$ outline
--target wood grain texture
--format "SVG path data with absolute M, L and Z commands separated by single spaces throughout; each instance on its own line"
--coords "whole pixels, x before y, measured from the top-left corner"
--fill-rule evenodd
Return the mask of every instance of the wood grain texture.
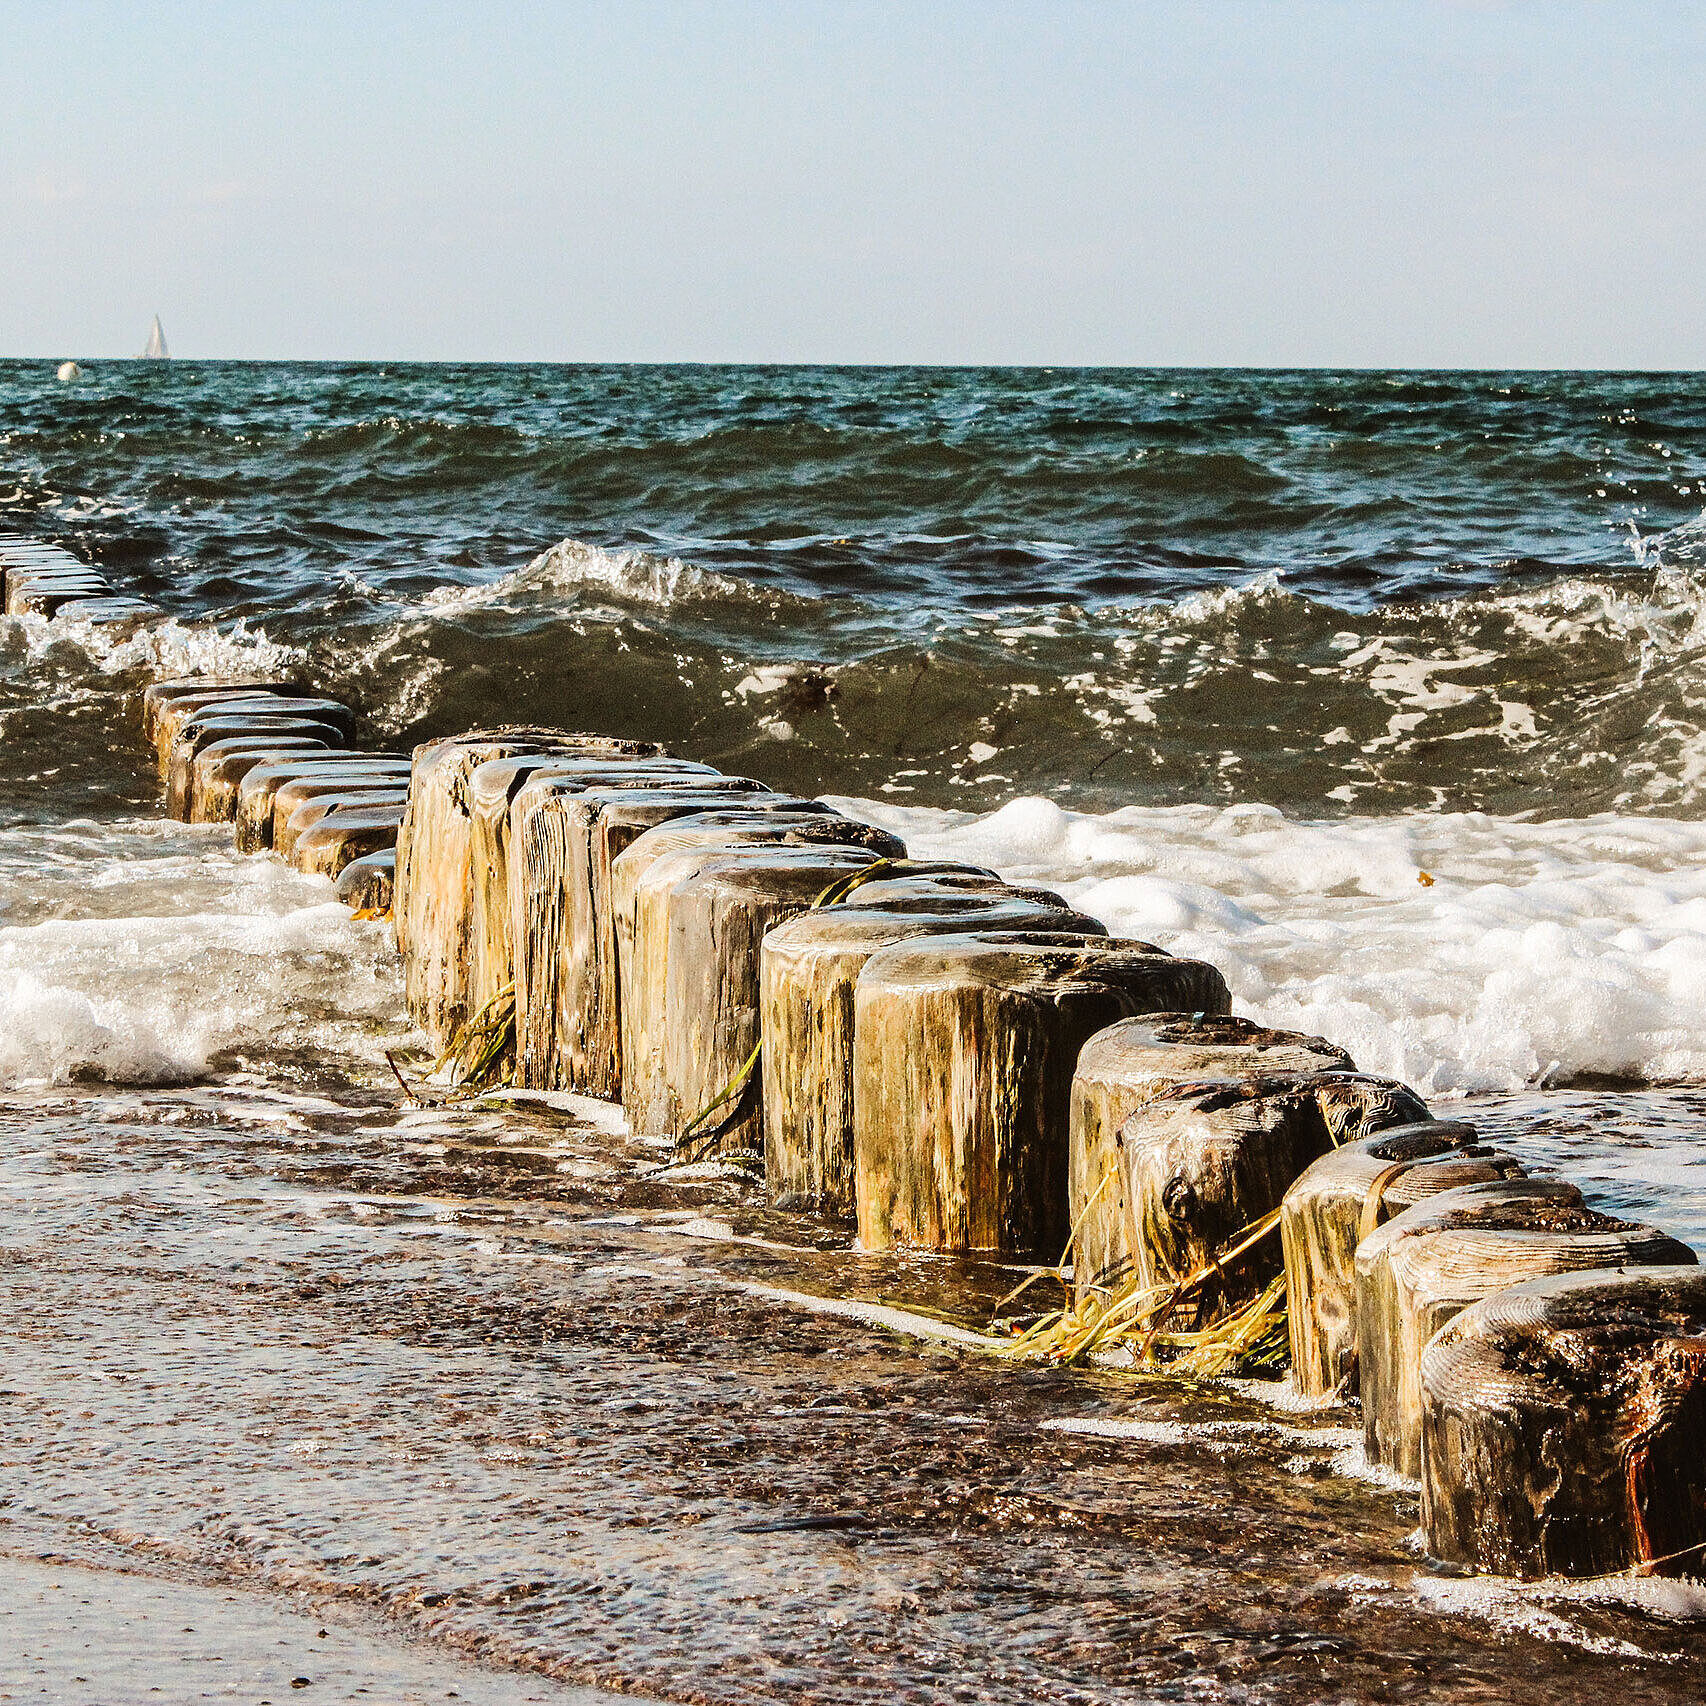
M 619 1101 L 621 1076 L 619 975 L 609 881 L 610 860 L 648 828 L 704 810 L 732 796 L 775 798 L 756 780 L 716 776 L 694 777 L 690 786 L 655 788 L 638 781 L 618 787 L 563 787 L 549 777 L 529 779 L 510 807 L 509 915 L 514 957 L 518 1084 L 528 1088 L 568 1090 Z
M 371 774 L 383 763 L 387 774 L 403 775 L 395 760 L 382 761 L 375 755 L 333 746 L 270 759 L 247 770 L 238 786 L 238 796 L 233 825 L 236 850 L 250 854 L 271 848 L 276 791 L 288 781 L 301 777 L 339 778 L 357 774 Z
M 474 900 L 469 778 L 481 765 L 499 760 L 548 754 L 565 757 L 632 758 L 664 756 L 654 744 L 528 726 L 480 730 L 429 743 L 415 750 L 406 815 L 398 838 L 393 923 L 405 965 L 405 987 L 410 1013 L 433 1047 L 442 1050 L 470 1016 L 467 999 Z
M 1187 1080 L 1161 1089 L 1119 1127 L 1120 1162 L 1133 1275 L 1141 1287 L 1174 1284 L 1208 1265 L 1247 1227 L 1278 1208 L 1287 1190 L 1306 1167 L 1338 1142 L 1360 1138 L 1383 1127 L 1427 1119 L 1427 1109 L 1409 1088 L 1391 1079 L 1338 1070 L 1231 1079 Z M 1279 1239 L 1270 1237 L 1218 1273 L 1175 1318 L 1183 1326 L 1208 1321 L 1256 1296 L 1283 1268 Z
M 848 902 L 805 913 L 770 930 L 760 952 L 760 1018 L 763 1037 L 762 1080 L 766 1177 L 770 1195 L 779 1205 L 851 1220 L 854 1215 L 854 994 L 859 977 L 872 953 L 915 937 L 980 930 L 1106 934 L 1097 922 L 1067 908 L 1057 895 L 1043 900 L 1007 889 L 991 872 L 945 866 L 892 881 L 874 880 L 856 889 Z
M 938 1250 L 986 1250 L 1059 1259 L 1067 1237 L 1068 1122 L 1072 1080 L 1080 1052 L 1092 1035 L 1124 1017 L 1149 1011 L 1225 1011 L 1230 1000 L 1222 976 L 1208 964 L 1169 957 L 1147 944 L 1069 933 L 1014 934 L 989 932 L 931 937 L 882 949 L 870 957 L 856 985 L 854 1027 L 855 1196 L 860 1243 L 873 1251 L 899 1244 Z
M 771 847 L 849 849 L 864 856 L 856 864 L 905 855 L 903 845 L 886 832 L 823 811 L 801 816 L 787 811 L 722 810 L 697 814 L 649 829 L 618 856 L 611 869 L 617 931 L 620 993 L 623 1107 L 636 1130 L 658 1133 L 674 1129 L 665 1052 L 671 1023 L 668 995 L 672 887 L 690 873 L 699 858 Z M 752 977 L 756 984 L 756 941 Z
M 1125 1196 L 1119 1161 L 1118 1133 L 1125 1120 L 1167 1086 L 1194 1079 L 1241 1077 L 1352 1068 L 1350 1056 L 1322 1039 L 1299 1033 L 1273 1030 L 1231 1015 L 1171 1013 L 1130 1018 L 1095 1035 L 1080 1054 L 1072 1090 L 1068 1187 L 1070 1221 L 1077 1230 L 1074 1245 L 1075 1278 L 1080 1287 L 1115 1285 L 1132 1270 Z
M 191 785 L 189 822 L 206 823 L 235 821 L 240 782 L 250 769 L 265 761 L 313 751 L 328 752 L 334 744 L 310 737 L 267 735 L 231 737 L 212 743 L 195 756 Z
M 1462 1309 L 1518 1282 L 1556 1273 L 1614 1267 L 1686 1264 L 1696 1259 L 1688 1248 L 1654 1228 L 1616 1219 L 1586 1208 L 1577 1188 L 1559 1181 L 1529 1179 L 1463 1186 L 1431 1197 L 1387 1221 L 1360 1241 L 1355 1258 L 1355 1322 L 1366 1451 L 1369 1460 L 1413 1479 L 1421 1474 L 1422 1430 L 1420 1368 L 1423 1348 Z
M 1548 1276 L 1511 1286 L 1463 1310 L 1430 1341 L 1422 1355 L 1422 1530 L 1430 1554 L 1448 1563 L 1507 1576 L 1597 1576 L 1662 1561 L 1657 1573 L 1702 1575 L 1706 1563 L 1706 1272 L 1680 1264 Z
M 1393 1128 L 1333 1150 L 1311 1164 L 1286 1194 L 1282 1206 L 1281 1230 L 1287 1281 L 1288 1319 L 1294 1386 L 1305 1396 L 1324 1396 L 1341 1388 L 1356 1391 L 1355 1252 L 1363 1233 L 1428 1196 L 1461 1185 L 1523 1176 L 1523 1169 L 1514 1159 L 1478 1142 L 1475 1126 L 1462 1122 L 1428 1121 Z

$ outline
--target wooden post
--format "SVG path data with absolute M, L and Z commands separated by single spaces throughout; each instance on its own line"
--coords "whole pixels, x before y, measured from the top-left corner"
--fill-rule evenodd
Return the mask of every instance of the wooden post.
M 712 1113 L 712 1104 L 745 1070 L 760 1042 L 760 947 L 768 929 L 810 908 L 829 884 L 875 862 L 878 855 L 859 845 L 744 846 L 721 854 L 681 853 L 657 863 L 640 889 L 639 907 L 661 903 L 666 927 L 655 939 L 667 944 L 662 976 L 663 1011 L 652 1016 L 653 1032 L 662 1039 L 661 1115 L 638 1128 L 681 1136 L 698 1115 L 706 1115 L 698 1129 L 712 1152 L 760 1151 L 764 1146 L 762 1085 L 757 1070 Z
M 347 863 L 336 880 L 335 897 L 360 914 L 378 917 L 387 916 L 391 910 L 395 864 L 394 848 L 360 856 Z
M 195 756 L 191 779 L 189 821 L 198 823 L 229 822 L 235 818 L 240 783 L 248 771 L 265 762 L 317 751 L 323 753 L 332 749 L 328 743 L 312 737 L 264 735 L 235 737 L 212 743 Z
M 253 853 L 270 849 L 276 792 L 284 783 L 304 776 L 346 781 L 354 777 L 384 776 L 399 779 L 406 774 L 407 761 L 345 749 L 335 748 L 267 761 L 250 769 L 239 784 L 236 814 L 233 820 L 235 845 L 239 851 Z
M 435 1048 L 443 1049 L 467 1020 L 467 974 L 471 941 L 473 890 L 469 778 L 483 763 L 542 754 L 636 759 L 666 756 L 655 744 L 528 727 L 508 727 L 472 732 L 429 743 L 416 750 L 405 817 L 398 840 L 393 922 L 404 963 L 409 1011 Z
M 1463 1310 L 1429 1344 L 1422 1355 L 1422 1529 L 1430 1555 L 1447 1563 L 1506 1576 L 1596 1577 L 1629 1571 L 1698 1576 L 1706 1570 L 1706 1272 L 1681 1264 L 1556 1275 L 1517 1284 Z
M 1287 1281 L 1288 1323 L 1294 1386 L 1301 1395 L 1321 1398 L 1340 1390 L 1356 1391 L 1355 1284 L 1355 1249 L 1365 1233 L 1430 1195 L 1462 1185 L 1525 1176 L 1517 1161 L 1477 1141 L 1475 1126 L 1462 1122 L 1429 1121 L 1390 1128 L 1330 1151 L 1311 1164 L 1287 1192 L 1282 1203 L 1281 1230 Z
M 1263 1027 L 1251 1020 L 1224 1014 L 1167 1013 L 1129 1018 L 1095 1035 L 1081 1052 L 1073 1085 L 1070 1121 L 1069 1210 L 1074 1233 L 1073 1265 L 1078 1288 L 1117 1286 L 1131 1271 L 1132 1254 L 1127 1235 L 1127 1209 L 1119 1160 L 1118 1132 L 1127 1119 L 1162 1090 L 1184 1081 L 1355 1069 L 1348 1054 L 1318 1037 Z
M 212 708 L 186 720 L 172 738 L 163 776 L 164 803 L 169 816 L 181 822 L 190 818 L 195 760 L 206 747 L 235 738 L 296 737 L 318 741 L 329 749 L 340 745 L 348 737 L 335 722 L 306 714 L 274 713 L 266 709 L 248 710 Z
M 718 774 L 709 766 L 667 756 L 640 758 L 551 754 L 535 754 L 493 761 L 473 769 L 468 782 L 471 887 L 468 960 L 464 999 L 468 1012 L 477 1012 L 515 981 L 509 878 L 512 806 L 521 789 L 532 780 L 549 778 L 565 789 L 582 790 L 593 785 L 642 786 L 669 778 L 712 779 Z
M 230 717 L 259 717 L 270 723 L 291 718 L 332 728 L 337 739 L 347 742 L 353 727 L 353 713 L 339 702 L 312 695 L 289 696 L 255 691 L 240 691 L 202 700 L 200 695 L 185 696 L 157 707 L 155 715 L 155 751 L 162 784 L 168 780 L 174 746 L 190 731 L 204 723 Z
M 348 806 L 333 810 L 300 834 L 292 851 L 291 862 L 299 871 L 335 878 L 356 858 L 395 847 L 404 807 Z
M 144 688 L 138 702 L 143 738 L 151 750 L 158 751 L 158 720 L 165 707 L 199 695 L 198 703 L 209 703 L 255 695 L 304 696 L 304 690 L 300 683 L 263 678 L 235 678 L 222 681 L 205 675 L 153 682 Z
M 904 845 L 884 831 L 832 814 L 804 815 L 748 809 L 705 812 L 658 825 L 638 837 L 613 863 L 611 874 L 620 992 L 623 1106 L 634 1130 L 668 1132 L 672 1118 L 664 1053 L 669 1033 L 666 975 L 669 959 L 668 890 L 692 868 L 691 857 L 776 845 L 799 847 L 850 847 L 868 852 L 872 859 L 904 856 Z M 685 867 L 677 862 L 677 855 L 689 858 Z
M 872 1251 L 898 1244 L 941 1250 L 986 1250 L 1059 1259 L 1067 1239 L 1068 1126 L 1071 1083 L 1080 1050 L 1095 1032 L 1129 1014 L 1146 1011 L 1226 1011 L 1230 998 L 1220 973 L 1204 963 L 1170 957 L 1147 944 L 1069 933 L 1026 935 L 990 932 L 931 937 L 883 949 L 869 959 L 856 985 L 854 1033 L 855 1192 L 860 1243 Z
M 1413 1479 L 1420 1475 L 1422 1438 L 1420 1368 L 1422 1350 L 1435 1333 L 1464 1308 L 1519 1281 L 1575 1270 L 1694 1263 L 1689 1247 L 1650 1227 L 1617 1219 L 1586 1208 L 1577 1188 L 1559 1181 L 1530 1179 L 1467 1185 L 1429 1197 L 1378 1227 L 1360 1242 L 1355 1257 L 1355 1324 L 1367 1459 Z
M 1134 1281 L 1141 1288 L 1172 1285 L 1218 1262 L 1216 1280 L 1198 1289 L 1174 1319 L 1182 1326 L 1207 1323 L 1228 1309 L 1254 1299 L 1282 1270 L 1281 1240 L 1271 1236 L 1234 1263 L 1219 1263 L 1219 1255 L 1246 1228 L 1278 1208 L 1286 1191 L 1309 1163 L 1341 1141 L 1359 1138 L 1384 1127 L 1428 1119 L 1427 1109 L 1409 1088 L 1393 1080 L 1340 1070 L 1230 1079 L 1188 1080 L 1160 1090 L 1119 1127 L 1120 1162 Z
M 806 1209 L 849 1221 L 855 1216 L 853 1047 L 855 984 L 873 953 L 916 937 L 982 931 L 1105 934 L 1103 926 L 1054 897 L 1052 903 L 1005 892 L 991 873 L 943 866 L 938 887 L 916 869 L 906 880 L 874 880 L 853 891 L 849 901 L 807 912 L 772 929 L 763 939 L 760 957 L 760 1003 L 766 1180 L 772 1200 L 783 1208 Z
M 510 807 L 509 932 L 514 951 L 518 1085 L 541 1089 L 567 1089 L 610 1100 L 620 1100 L 619 974 L 609 881 L 610 861 L 647 828 L 712 807 L 733 795 L 774 800 L 756 780 L 718 776 L 695 777 L 669 788 L 634 785 L 585 787 L 547 775 L 528 779 Z
M 400 787 L 370 787 L 352 786 L 346 790 L 316 795 L 300 802 L 282 825 L 278 823 L 275 810 L 274 851 L 286 861 L 294 862 L 296 846 L 304 834 L 332 813 L 387 811 L 401 812 L 407 801 L 406 790 Z
M 396 795 L 406 798 L 407 780 L 394 765 L 380 761 L 371 766 L 352 764 L 338 774 L 294 777 L 283 781 L 273 793 L 271 846 L 287 859 L 294 839 L 288 833 L 288 826 L 295 813 L 308 802 L 328 796 L 349 800 L 366 795 Z

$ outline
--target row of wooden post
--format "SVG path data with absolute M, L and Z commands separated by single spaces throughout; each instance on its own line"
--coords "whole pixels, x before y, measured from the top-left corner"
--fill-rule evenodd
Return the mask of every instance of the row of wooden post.
M 1331 1042 L 1234 1018 L 1220 973 L 1144 942 L 1115 939 L 1052 891 L 1014 886 L 978 867 L 909 858 L 896 837 L 830 809 L 631 741 L 538 728 L 499 727 L 427 742 L 407 757 L 362 750 L 350 709 L 294 683 L 189 679 L 150 686 L 142 710 L 171 810 L 190 821 L 232 820 L 245 850 L 272 849 L 334 879 L 352 907 L 392 919 L 412 1016 L 435 1051 L 508 1025 L 513 1081 L 620 1101 L 634 1129 L 677 1139 L 684 1157 L 759 1166 L 776 1202 L 853 1223 L 863 1248 L 974 1251 L 1051 1262 L 1071 1243 L 1080 1297 L 1201 1277 L 1187 1308 L 1206 1323 L 1285 1274 L 1294 1383 L 1305 1396 L 1361 1395 L 1368 1458 L 1421 1482 L 1423 1532 L 1442 1560 L 1526 1576 L 1700 1566 L 1706 1530 L 1706 1283 L 1689 1248 L 1653 1229 L 1592 1212 L 1572 1186 L 1531 1177 L 1463 1122 L 1435 1120 L 1407 1086 L 1363 1073 Z M 1278 1211 L 1280 1236 L 1221 1259 L 1238 1233 Z

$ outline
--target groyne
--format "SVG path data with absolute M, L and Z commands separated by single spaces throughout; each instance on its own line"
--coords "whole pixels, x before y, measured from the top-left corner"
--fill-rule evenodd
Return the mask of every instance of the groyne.
M 509 1082 L 619 1101 L 634 1128 L 673 1140 L 680 1159 L 744 1168 L 779 1202 L 844 1221 L 864 1247 L 993 1252 L 1044 1266 L 1072 1257 L 1072 1304 L 997 1348 L 1016 1356 L 1112 1355 L 1140 1372 L 1197 1374 L 1286 1359 L 1299 1393 L 1325 1401 L 1361 1395 L 1368 1459 L 1420 1483 L 1425 1541 L 1442 1561 L 1521 1576 L 1699 1569 L 1706 1546 L 1706 1298 L 1692 1252 L 1655 1229 L 1596 1214 L 1567 1183 L 1528 1178 L 1463 1122 L 1439 1121 L 1407 1085 L 1363 1074 L 1333 1042 L 1235 1019 L 1219 972 L 1144 941 L 1115 938 L 1054 893 L 1009 885 L 987 869 L 912 859 L 897 838 L 834 810 L 618 735 L 521 726 L 470 730 L 399 754 L 365 745 L 359 712 L 293 680 L 187 678 L 150 685 L 137 712 L 172 817 L 233 824 L 239 847 L 327 877 L 354 910 L 392 919 L 412 1016 L 438 1056 L 446 1094 Z M 64 551 L 0 542 L 6 609 L 62 620 L 146 620 Z

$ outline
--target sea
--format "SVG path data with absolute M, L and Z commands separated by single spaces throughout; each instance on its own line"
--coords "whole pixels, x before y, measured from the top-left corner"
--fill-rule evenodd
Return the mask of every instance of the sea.
M 208 363 L 97 361 L 67 385 L 48 362 L 0 362 L 0 529 L 61 542 L 167 616 L 127 638 L 34 617 L 0 619 L 0 1551 L 15 1604 L 53 1607 L 59 1571 L 96 1631 L 131 1631 L 91 1699 L 158 1699 L 184 1676 L 258 1700 L 306 1675 L 320 1698 L 756 1701 L 1566 1701 L 1606 1684 L 1633 1701 L 1689 1701 L 1706 1687 L 1706 1594 L 1674 1582 L 1532 1586 L 1452 1577 L 1417 1552 L 1415 1492 L 1361 1466 L 1352 1411 L 1299 1412 L 1261 1383 L 1185 1391 L 1098 1370 L 1016 1368 L 963 1344 L 1017 1279 L 992 1263 L 862 1255 L 843 1229 L 773 1212 L 737 1177 L 659 1178 L 657 1146 L 598 1108 L 425 1109 L 404 1101 L 386 1056 L 416 1050 L 385 925 L 353 922 L 322 882 L 232 850 L 228 829 L 167 823 L 135 723 L 139 688 L 162 673 L 277 671 L 351 700 L 376 746 L 511 720 L 640 736 L 896 829 L 912 847 L 1053 886 L 1114 929 L 1217 964 L 1241 1013 L 1326 1036 L 1604 1206 L 1706 1247 L 1706 378 L 1685 374 Z M 0 1698 L 72 1699 L 91 1659 L 46 1612 L 0 1673 Z M 221 1651 L 187 1656 L 192 1606 Z

